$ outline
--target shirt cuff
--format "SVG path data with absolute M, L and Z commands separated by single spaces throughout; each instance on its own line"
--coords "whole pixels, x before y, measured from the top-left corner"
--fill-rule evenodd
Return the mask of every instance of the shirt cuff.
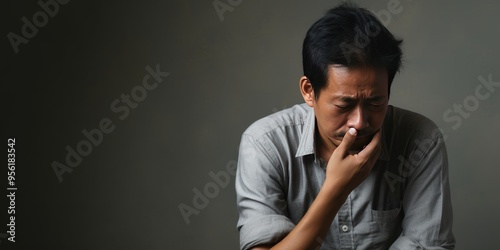
M 410 238 L 404 236 L 400 236 L 392 245 L 389 250 L 414 250 L 412 249 L 419 250 L 444 250 L 453 249 L 455 248 L 455 244 L 453 239 L 450 241 L 446 243 L 442 244 L 438 246 L 427 246 L 425 247 Z
M 403 236 L 399 236 L 399 237 L 392 245 L 389 250 L 421 250 L 426 249 L 422 246 L 417 242 L 407 237 Z
M 282 240 L 295 226 L 286 216 L 280 215 L 265 215 L 248 221 L 240 227 L 240 247 L 242 250 L 246 250 L 252 247 L 265 244 L 274 244 Z

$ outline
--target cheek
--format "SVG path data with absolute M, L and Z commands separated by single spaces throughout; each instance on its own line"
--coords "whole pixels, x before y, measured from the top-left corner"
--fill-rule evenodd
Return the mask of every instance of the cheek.
M 330 112 L 326 118 L 326 123 L 325 125 L 328 130 L 329 134 L 333 135 L 334 134 L 345 130 L 344 127 L 347 123 L 347 118 L 349 117 L 345 114 L 340 114 L 337 112 Z
M 343 124 L 343 120 L 345 119 L 342 114 L 340 114 L 333 109 L 329 109 L 324 106 L 320 109 L 315 109 L 316 116 L 317 122 L 317 126 L 319 126 L 323 132 L 327 134 L 328 136 L 333 137 L 334 134 L 339 131 L 339 128 L 342 128 Z

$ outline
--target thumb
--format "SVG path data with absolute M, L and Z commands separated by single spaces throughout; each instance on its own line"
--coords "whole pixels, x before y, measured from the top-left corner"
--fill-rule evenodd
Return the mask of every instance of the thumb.
M 357 131 L 356 129 L 351 127 L 345 134 L 342 141 L 341 142 L 337 149 L 337 151 L 338 149 L 343 157 L 347 154 L 347 153 L 353 144 L 355 140 L 357 135 Z

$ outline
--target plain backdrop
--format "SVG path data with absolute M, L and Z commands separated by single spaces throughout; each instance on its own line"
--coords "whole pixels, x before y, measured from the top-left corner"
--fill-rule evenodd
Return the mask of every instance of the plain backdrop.
M 302 75 L 301 60 L 302 41 L 308 28 L 338 1 L 233 0 L 207 1 L 68 1 L 61 1 L 44 20 L 42 7 L 35 1 L 5 1 L 2 6 L 1 75 L 3 102 L 2 131 L 4 144 L 10 137 L 16 137 L 16 244 L 1 238 L 0 249 L 174 249 L 238 249 L 237 216 L 233 175 L 228 183 L 217 184 L 210 173 L 225 174 L 237 158 L 240 135 L 256 119 L 303 102 L 298 89 L 298 79 Z M 500 82 L 500 1 L 358 0 L 359 5 L 377 13 L 390 13 L 390 18 L 384 16 L 388 29 L 404 41 L 404 69 L 396 78 L 392 87 L 391 104 L 418 112 L 432 119 L 445 132 L 450 164 L 450 177 L 454 214 L 454 229 L 458 249 L 493 249 L 500 244 L 499 155 L 500 143 L 499 124 L 500 87 L 493 87 L 487 98 L 477 99 L 476 90 L 481 83 L 478 78 Z M 82 131 L 97 129 L 104 118 L 115 128 L 89 149 L 72 171 L 63 174 L 60 183 L 52 166 L 56 162 L 66 165 L 67 148 L 75 148 L 87 139 Z M 22 36 L 24 17 L 39 24 L 37 33 L 19 45 L 17 54 L 9 39 L 9 32 Z M 197 190 L 203 193 L 206 186 L 212 198 L 185 221 L 179 209 L 180 203 L 192 207 Z M 141 92 L 143 78 L 148 74 L 147 65 L 154 69 L 158 66 L 160 71 L 169 73 L 155 89 Z M 8 224 L 6 191 L 8 170 L 4 167 L 0 174 L 2 186 L 0 216 L 2 225 Z M 111 107 L 116 99 L 123 108 L 122 95 L 132 93 L 141 101 L 125 115 L 125 111 L 115 112 Z M 465 103 L 465 114 L 455 114 L 454 107 Z M 227 8 L 220 16 L 215 8 L 214 3 Z M 398 13 L 391 13 L 388 5 L 397 4 Z M 461 120 L 451 122 L 444 119 L 445 114 Z M 8 228 L 0 227 L 0 237 Z

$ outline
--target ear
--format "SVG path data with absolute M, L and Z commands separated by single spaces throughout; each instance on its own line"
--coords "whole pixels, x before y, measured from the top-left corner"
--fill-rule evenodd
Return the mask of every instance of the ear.
M 313 107 L 315 102 L 314 90 L 312 85 L 308 78 L 306 76 L 302 76 L 300 79 L 299 83 L 300 87 L 300 90 L 305 102 L 306 103 L 311 107 Z

